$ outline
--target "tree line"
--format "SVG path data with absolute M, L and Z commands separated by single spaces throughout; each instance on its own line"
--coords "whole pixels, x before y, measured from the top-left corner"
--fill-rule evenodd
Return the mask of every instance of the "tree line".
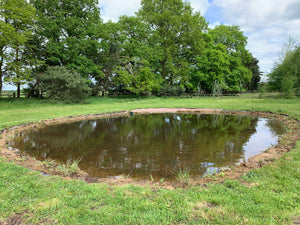
M 79 99 L 86 94 L 98 95 L 102 93 L 149 95 L 162 95 L 168 93 L 174 94 L 183 92 L 190 93 L 194 92 L 214 94 L 231 93 L 257 89 L 261 74 L 259 70 L 258 61 L 246 48 L 247 38 L 238 26 L 220 25 L 210 29 L 206 20 L 200 13 L 193 10 L 189 2 L 178 0 L 141 0 L 141 7 L 135 16 L 121 16 L 117 22 L 109 21 L 105 23 L 102 21 L 97 0 L 32 0 L 28 2 L 24 0 L 1 0 L 0 8 L 0 94 L 2 89 L 2 80 L 17 87 L 17 95 L 20 96 L 20 87 L 24 84 L 29 84 L 28 95 L 32 96 L 36 95 L 40 96 L 44 93 L 55 98 L 66 98 L 73 93 Z
M 295 38 L 289 37 L 287 41 L 285 42 L 280 56 L 277 62 L 275 63 L 271 73 L 269 75 L 269 79 L 268 88 L 273 91 L 278 91 L 283 93 L 284 97 L 289 98 L 293 97 L 296 95 L 300 95 L 300 46 L 297 42 Z

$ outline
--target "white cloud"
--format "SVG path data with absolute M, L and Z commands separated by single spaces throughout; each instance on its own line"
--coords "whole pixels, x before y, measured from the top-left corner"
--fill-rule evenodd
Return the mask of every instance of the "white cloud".
M 109 20 L 116 22 L 120 16 L 125 15 L 130 16 L 134 16 L 136 11 L 137 12 L 140 8 L 140 0 L 99 0 L 99 4 L 101 9 L 101 16 L 105 22 Z
M 194 8 L 195 11 L 200 11 L 202 16 L 203 15 L 204 15 L 207 10 L 209 6 L 209 1 L 207 0 L 190 0 L 190 1 L 192 8 Z
M 292 35 L 296 37 L 300 37 L 300 4 L 299 0 L 253 0 L 249 1 L 239 0 L 214 0 L 212 4 L 222 9 L 224 19 L 227 24 L 239 25 L 248 38 L 248 48 L 260 62 L 261 70 L 266 73 L 270 72 L 280 52 L 284 42 L 286 41 L 288 37 Z
M 139 0 L 125 0 L 127 1 L 121 0 L 99 0 L 99 4 L 101 9 L 101 16 L 105 22 L 109 20 L 116 22 L 121 15 L 134 16 L 136 12 L 140 9 L 141 5 L 141 1 Z M 200 11 L 203 16 L 207 10 L 209 6 L 209 4 L 208 0 L 189 0 L 193 9 L 194 8 L 195 11 Z
M 214 4 L 224 9 L 224 14 L 227 19 L 236 23 L 251 26 L 256 26 L 260 23 L 267 23 L 267 25 L 274 24 L 281 20 L 286 18 L 285 15 L 285 10 L 289 5 L 298 1 L 299 0 L 288 0 L 284 1 L 280 0 L 253 0 L 249 1 L 239 0 L 215 0 Z
M 221 25 L 222 23 L 220 21 L 216 21 L 213 23 L 209 23 L 208 27 L 211 29 L 213 29 L 217 26 Z

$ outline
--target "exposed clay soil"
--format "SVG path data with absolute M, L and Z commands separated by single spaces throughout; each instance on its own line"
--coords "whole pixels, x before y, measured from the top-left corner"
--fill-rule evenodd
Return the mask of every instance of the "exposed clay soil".
M 268 112 L 234 111 L 229 111 L 217 109 L 201 109 L 179 108 L 150 108 L 148 109 L 138 109 L 114 113 L 66 117 L 47 120 L 43 120 L 37 123 L 25 124 L 6 129 L 1 132 L 0 147 L 0 155 L 8 161 L 28 168 L 35 171 L 40 171 L 46 174 L 53 175 L 59 175 L 67 179 L 78 179 L 83 180 L 89 183 L 99 183 L 104 182 L 113 185 L 120 185 L 133 184 L 141 186 L 149 185 L 155 187 L 160 187 L 170 189 L 187 186 L 202 185 L 211 182 L 215 182 L 222 183 L 226 178 L 237 179 L 252 169 L 261 167 L 274 161 L 280 157 L 285 153 L 291 151 L 300 137 L 300 126 L 298 121 L 289 117 L 286 115 L 281 115 Z M 250 157 L 247 162 L 241 163 L 237 165 L 233 168 L 222 171 L 222 174 L 206 177 L 199 179 L 191 179 L 188 183 L 176 181 L 174 182 L 144 181 L 131 179 L 126 177 L 112 178 L 98 178 L 92 177 L 83 171 L 79 171 L 74 173 L 68 174 L 63 173 L 57 169 L 57 165 L 53 163 L 49 165 L 30 157 L 21 155 L 18 151 L 9 149 L 8 144 L 10 139 L 18 132 L 28 129 L 38 127 L 42 127 L 54 124 L 65 123 L 73 121 L 79 121 L 98 118 L 126 116 L 132 114 L 147 114 L 149 113 L 188 113 L 211 114 L 247 115 L 271 118 L 281 120 L 287 128 L 285 133 L 281 137 L 279 142 L 276 146 L 266 149 L 266 151 L 260 154 Z M 248 184 L 252 186 L 256 184 Z

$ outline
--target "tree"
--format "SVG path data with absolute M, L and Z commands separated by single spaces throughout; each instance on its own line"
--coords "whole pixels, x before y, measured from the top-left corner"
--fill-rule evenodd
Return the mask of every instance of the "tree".
M 217 83 L 219 88 L 223 91 L 228 89 L 225 81 L 226 75 L 230 73 L 230 63 L 229 58 L 226 51 L 226 47 L 222 44 L 214 44 L 211 35 L 207 34 L 205 40 L 206 45 L 204 50 L 197 55 L 196 61 L 196 65 L 193 72 L 192 77 L 192 81 L 195 86 L 201 88 L 202 91 L 207 92 L 212 92 L 216 88 Z
M 120 32 L 120 27 L 119 23 L 116 23 L 109 21 L 102 25 L 100 34 L 101 40 L 99 48 L 101 49 L 99 56 L 99 60 L 98 62 L 101 66 L 101 70 L 104 76 L 98 76 L 94 85 L 93 90 L 93 95 L 97 96 L 101 90 L 104 93 L 110 89 L 114 87 L 113 81 L 112 81 L 114 73 L 114 68 L 121 63 L 119 62 L 120 56 L 120 52 L 122 48 L 122 42 Z
M 114 73 L 115 75 L 113 79 L 118 91 L 126 90 L 135 94 L 148 95 L 155 91 L 158 91 L 162 82 L 160 75 L 154 72 L 154 68 L 150 63 L 153 59 L 154 52 L 155 48 L 152 48 L 148 39 L 151 32 L 150 26 L 136 17 L 121 16 L 119 20 L 120 49 L 118 63 L 114 68 Z
M 181 0 L 167 0 L 163 1 L 159 0 L 141 0 L 141 8 L 138 13 L 138 17 L 150 26 L 151 30 L 149 34 L 149 44 L 154 50 L 152 55 L 153 59 L 150 63 L 154 67 L 154 71 L 160 75 L 164 79 L 166 84 L 172 85 L 176 85 L 184 82 L 189 79 L 184 76 L 190 76 L 191 64 L 191 60 L 195 59 L 193 52 L 201 48 L 202 39 L 201 35 L 204 30 L 207 30 L 207 23 L 199 12 L 193 14 L 193 10 L 188 2 L 184 2 Z
M 268 74 L 269 78 L 270 89 L 278 91 L 283 92 L 284 96 L 284 97 L 289 98 L 295 95 L 296 94 L 300 94 L 300 47 L 295 47 L 289 51 L 286 52 L 283 60 L 281 63 L 281 60 L 277 63 L 274 66 L 272 73 Z
M 160 88 L 160 77 L 152 71 L 150 67 L 147 64 L 149 63 L 146 61 L 135 60 L 129 58 L 122 60 L 124 64 L 116 68 L 115 74 L 114 81 L 120 91 L 126 90 L 137 95 L 150 95 L 153 91 L 157 92 Z
M 32 29 L 35 19 L 35 8 L 25 0 L 2 0 L 0 3 L 0 95 L 2 88 L 2 80 L 5 73 L 6 80 L 13 84 L 17 85 L 18 89 L 17 96 L 20 97 L 20 86 L 22 82 L 28 80 L 31 73 L 30 72 L 28 60 L 29 59 L 26 54 L 23 54 L 26 48 L 25 44 L 31 38 L 32 34 Z
M 252 77 L 250 81 L 247 85 L 247 89 L 250 90 L 258 90 L 259 83 L 261 79 L 262 73 L 260 70 L 258 63 L 259 63 L 258 59 L 257 59 L 251 55 L 251 63 L 250 61 L 247 65 L 246 63 L 247 68 L 251 70 L 252 74 Z
M 68 103 L 75 103 L 82 102 L 86 96 L 90 93 L 90 89 L 86 80 L 80 76 L 80 75 L 70 71 L 66 67 L 60 66 L 55 66 L 53 67 L 48 67 L 46 71 L 41 73 L 37 73 L 35 74 L 38 85 L 38 88 L 42 90 L 47 93 L 48 98 L 55 101 L 62 101 Z
M 209 31 L 209 34 L 211 34 L 214 41 L 215 45 L 221 44 L 225 46 L 230 64 L 229 69 L 230 72 L 225 76 L 225 81 L 228 87 L 228 91 L 234 92 L 238 92 L 243 90 L 251 79 L 252 75 L 250 70 L 246 66 L 251 60 L 251 55 L 246 48 L 247 40 L 243 33 L 238 26 L 232 26 L 220 25 Z
M 103 72 L 106 76 L 97 82 L 97 86 L 105 90 L 109 89 L 119 93 L 130 92 L 136 94 L 148 94 L 158 86 L 160 81 L 156 79 L 158 76 L 153 74 L 152 68 L 150 66 L 148 60 L 152 60 L 151 56 L 153 49 L 149 47 L 148 36 L 151 31 L 148 25 L 136 17 L 121 16 L 118 23 L 114 23 L 110 21 L 103 25 L 105 31 L 102 32 L 101 45 L 102 49 L 100 59 Z
M 37 34 L 37 41 L 38 49 L 41 49 L 38 56 L 49 66 L 65 66 L 66 68 L 79 74 L 85 78 L 92 78 L 96 79 L 103 76 L 101 69 L 98 63 L 99 59 L 99 32 L 101 24 L 100 13 L 97 4 L 97 0 L 32 0 L 33 3 L 37 10 L 39 28 Z

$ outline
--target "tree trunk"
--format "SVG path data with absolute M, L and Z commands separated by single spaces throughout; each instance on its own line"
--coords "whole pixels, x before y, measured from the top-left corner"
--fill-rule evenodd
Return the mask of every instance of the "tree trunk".
M 17 87 L 17 98 L 20 98 L 20 84 L 18 82 Z
M 3 48 L 1 45 L 0 50 L 0 98 L 1 96 L 3 85 L 3 80 L 2 82 L 3 76 L 2 68 L 4 59 L 3 54 Z
M 34 91 L 37 86 L 39 82 L 36 82 L 32 87 L 29 92 L 27 96 L 27 98 L 30 98 L 34 92 Z M 39 97 L 39 94 L 38 95 Z
M 17 82 L 17 98 L 20 98 L 20 82 L 18 81 Z M 19 62 L 19 49 L 17 46 L 16 53 L 16 62 Z M 19 77 L 19 70 L 17 73 L 17 81 L 18 79 Z
M 3 77 L 2 72 L 2 68 L 0 64 L 0 99 L 1 97 L 3 84 L 2 81 L 2 75 Z

